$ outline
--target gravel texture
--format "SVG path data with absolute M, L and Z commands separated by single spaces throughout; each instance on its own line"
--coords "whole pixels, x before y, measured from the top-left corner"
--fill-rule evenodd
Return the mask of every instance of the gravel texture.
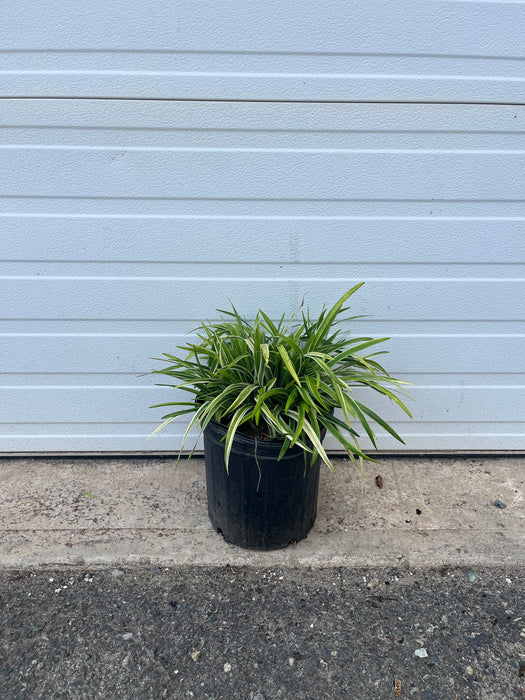
M 399 569 L 206 567 L 150 568 L 86 569 L 75 567 L 0 572 L 1 607 L 0 696 L 4 700 L 31 700 L 39 698 L 134 698 L 140 699 L 173 698 L 267 700 L 278 698 L 377 700 L 396 697 L 426 700 L 512 699 L 525 697 L 525 641 L 524 570 L 511 569 Z

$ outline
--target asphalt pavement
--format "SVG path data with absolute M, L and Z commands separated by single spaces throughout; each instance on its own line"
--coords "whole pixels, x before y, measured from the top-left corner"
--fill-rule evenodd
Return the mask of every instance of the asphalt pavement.
M 0 654 L 1 697 L 6 700 L 98 698 L 228 700 L 290 700 L 411 698 L 424 700 L 523 699 L 525 691 L 525 619 L 523 602 L 524 572 L 510 568 L 490 569 L 328 568 L 195 567 L 68 568 L 5 570 L 0 577 L 2 638 Z

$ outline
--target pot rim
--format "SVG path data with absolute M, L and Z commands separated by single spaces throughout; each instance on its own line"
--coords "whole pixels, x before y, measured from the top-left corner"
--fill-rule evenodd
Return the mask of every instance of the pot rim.
M 252 454 L 256 451 L 259 457 L 270 458 L 277 457 L 285 441 L 285 438 L 274 438 L 266 440 L 261 440 L 236 430 L 232 445 L 232 452 L 246 452 Z M 223 437 L 227 431 L 227 426 L 212 419 L 205 428 L 204 433 L 207 437 L 215 442 L 224 445 Z M 301 454 L 305 454 L 309 459 L 312 455 L 297 444 L 287 450 L 281 459 L 294 458 Z M 321 438 L 323 440 L 327 430 L 323 428 Z M 220 439 L 216 436 L 220 434 Z

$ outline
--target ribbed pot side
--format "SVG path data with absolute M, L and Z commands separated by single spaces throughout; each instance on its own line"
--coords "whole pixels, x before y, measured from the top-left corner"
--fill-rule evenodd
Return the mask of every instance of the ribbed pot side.
M 282 440 L 261 441 L 239 433 L 235 437 L 230 456 L 228 473 L 225 467 L 223 438 L 226 430 L 221 424 L 210 422 L 204 432 L 204 443 L 209 517 L 214 528 L 221 533 L 226 541 L 247 549 L 268 550 L 283 548 L 306 537 L 316 520 L 319 477 L 319 458 L 314 465 L 310 465 L 310 454 L 305 455 L 301 448 L 291 448 L 279 462 L 277 458 L 282 446 Z

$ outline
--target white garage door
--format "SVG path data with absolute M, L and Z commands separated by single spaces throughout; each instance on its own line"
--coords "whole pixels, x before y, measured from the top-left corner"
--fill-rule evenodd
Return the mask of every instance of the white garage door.
M 525 106 L 524 5 L 467 2 L 367 3 L 348 12 L 348 3 L 333 2 L 321 12 L 309 3 L 268 3 L 256 8 L 240 2 L 209 2 L 146 12 L 136 1 L 109 8 L 91 1 L 74 17 L 65 3 L 13 3 L 2 31 L 0 125 L 0 273 L 2 282 L 0 452 L 175 451 L 185 425 L 172 425 L 145 444 L 162 413 L 147 406 L 170 399 L 170 390 L 157 387 L 145 373 L 156 365 L 148 358 L 172 351 L 198 322 L 232 300 L 248 316 L 260 306 L 272 314 L 295 310 L 303 297 L 314 311 L 360 280 L 368 282 L 354 299 L 353 311 L 373 315 L 354 323 L 351 332 L 392 337 L 387 367 L 395 374 L 415 383 L 412 423 L 393 407 L 377 404 L 414 451 L 525 450 L 524 357 Z M 382 435 L 380 448 L 392 451 L 400 446 Z

